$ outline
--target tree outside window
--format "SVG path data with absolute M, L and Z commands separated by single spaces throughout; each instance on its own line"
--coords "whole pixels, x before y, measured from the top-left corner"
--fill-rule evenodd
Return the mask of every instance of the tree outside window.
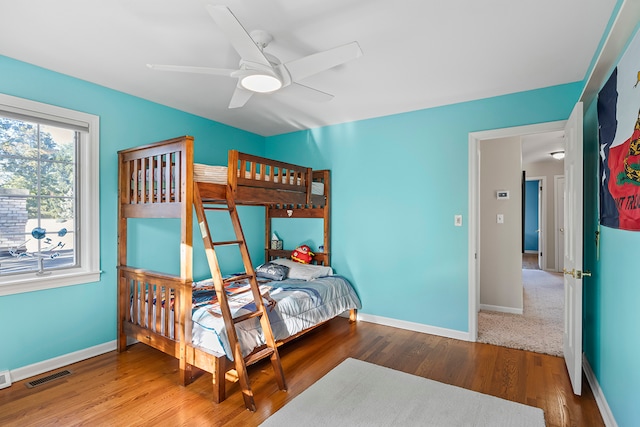
M 0 93 L 0 296 L 95 282 L 100 281 L 100 200 L 99 173 L 100 119 L 95 115 Z
M 0 275 L 35 272 L 40 275 L 46 275 L 48 270 L 72 267 L 76 265 L 76 177 L 76 157 L 79 132 L 61 127 L 0 116 Z

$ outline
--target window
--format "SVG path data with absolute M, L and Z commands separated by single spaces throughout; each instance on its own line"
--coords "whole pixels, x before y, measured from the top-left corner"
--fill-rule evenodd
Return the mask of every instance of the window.
M 99 183 L 98 166 L 99 144 L 99 118 L 92 115 L 0 94 L 0 295 L 16 293 L 91 282 L 99 280 Z

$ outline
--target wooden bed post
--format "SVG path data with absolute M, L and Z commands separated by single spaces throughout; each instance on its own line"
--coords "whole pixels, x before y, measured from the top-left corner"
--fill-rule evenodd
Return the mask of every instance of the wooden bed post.
M 127 265 L 127 220 L 124 215 L 123 210 L 123 204 L 129 201 L 130 196 L 128 193 L 129 185 L 127 185 L 127 178 L 130 174 L 128 167 L 129 163 L 124 164 L 122 153 L 118 153 L 118 159 L 119 168 L 118 173 L 119 190 L 118 193 L 118 233 L 117 237 L 118 243 L 118 267 Z M 124 325 L 126 314 L 128 308 L 127 303 L 128 299 L 122 295 L 128 295 L 127 288 L 128 285 L 127 280 L 118 268 L 118 315 L 117 348 L 119 352 L 125 351 L 127 346 L 127 336 L 125 332 Z
M 185 280 L 188 297 L 181 298 L 180 317 L 180 328 L 184 338 L 180 340 L 179 359 L 180 381 L 184 386 L 191 381 L 193 374 L 193 366 L 187 363 L 187 345 L 192 342 L 191 305 L 192 298 L 190 289 L 193 279 L 193 272 L 192 268 L 193 258 L 193 162 L 194 153 L 193 137 L 185 136 L 183 141 L 184 145 L 181 158 L 176 160 L 176 174 L 180 173 L 180 193 L 184 195 L 184 200 L 180 200 L 182 209 L 181 218 L 180 277 Z M 176 195 L 179 193 L 176 185 Z
M 235 199 L 237 196 L 238 168 L 239 154 L 237 150 L 229 150 L 228 154 L 227 183 L 231 197 Z M 242 174 L 246 172 L 246 170 L 239 170 Z M 243 177 L 245 175 L 240 175 Z
M 311 200 L 312 192 L 313 176 L 313 172 L 311 168 L 307 168 L 306 175 L 305 173 L 306 189 L 306 199 L 305 204 L 310 207 L 312 203 Z
M 265 242 L 264 261 L 265 263 L 270 261 L 269 251 L 271 248 L 271 218 L 270 211 L 271 205 L 265 205 Z
M 324 190 L 325 202 L 323 213 L 324 217 L 324 243 L 325 261 L 325 265 L 331 265 L 331 258 L 330 235 L 331 231 L 330 222 L 331 215 L 330 214 L 330 170 L 324 170 L 323 173 Z

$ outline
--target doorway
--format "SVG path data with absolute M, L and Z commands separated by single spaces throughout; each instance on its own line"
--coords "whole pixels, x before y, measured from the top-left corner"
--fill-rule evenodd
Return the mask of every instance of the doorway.
M 481 245 L 480 226 L 479 220 L 480 216 L 480 145 L 481 141 L 501 138 L 520 137 L 551 132 L 563 132 L 567 121 L 559 121 L 533 125 L 479 132 L 469 134 L 469 243 L 469 336 L 471 340 L 476 341 L 478 337 L 478 314 L 480 307 L 480 285 L 479 281 L 482 255 L 480 249 Z M 518 269 L 521 269 L 521 259 L 519 259 Z
M 525 172 L 525 180 L 522 208 L 523 216 L 523 266 L 529 266 L 535 257 L 536 269 L 546 270 L 546 265 L 543 255 L 546 251 L 545 247 L 546 241 L 546 223 L 545 219 L 546 207 L 545 201 L 546 191 L 546 176 L 527 176 Z
M 480 140 L 479 179 L 480 184 L 479 211 L 479 286 L 478 341 L 486 343 L 558 356 L 562 356 L 563 317 L 563 277 L 554 272 L 545 271 L 548 264 L 555 269 L 555 258 L 547 262 L 543 255 L 547 254 L 547 240 L 547 223 L 554 229 L 553 204 L 553 187 L 549 188 L 546 182 L 553 182 L 553 176 L 564 171 L 563 161 L 556 159 L 549 154 L 563 148 L 564 131 Z M 523 257 L 530 254 L 535 259 L 535 270 L 523 268 Z M 535 143 L 536 147 L 528 146 Z

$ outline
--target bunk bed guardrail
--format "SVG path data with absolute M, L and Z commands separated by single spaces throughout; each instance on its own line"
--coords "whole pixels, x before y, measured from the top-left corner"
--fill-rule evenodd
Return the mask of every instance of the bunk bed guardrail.
M 154 144 L 121 151 L 120 156 L 121 171 L 120 184 L 123 207 L 125 217 L 181 217 L 181 202 L 191 203 L 187 200 L 183 200 L 187 186 L 195 179 L 201 183 L 201 192 L 204 202 L 226 201 L 229 196 L 240 204 L 292 204 L 298 206 L 322 206 L 326 199 L 324 192 L 315 190 L 314 183 L 321 183 L 322 179 L 314 178 L 314 172 L 309 168 L 244 153 L 229 149 L 226 170 L 222 178 L 217 174 L 218 179 L 209 180 L 206 175 L 194 175 L 195 166 L 193 162 L 193 137 L 181 137 Z M 140 212 L 140 206 L 145 206 L 145 213 Z
M 126 334 L 138 340 L 175 356 L 179 354 L 180 335 L 185 323 L 185 307 L 180 307 L 178 303 L 182 300 L 183 289 L 189 289 L 192 283 L 176 276 L 123 266 L 118 267 L 120 279 L 119 286 L 120 300 L 119 315 Z

